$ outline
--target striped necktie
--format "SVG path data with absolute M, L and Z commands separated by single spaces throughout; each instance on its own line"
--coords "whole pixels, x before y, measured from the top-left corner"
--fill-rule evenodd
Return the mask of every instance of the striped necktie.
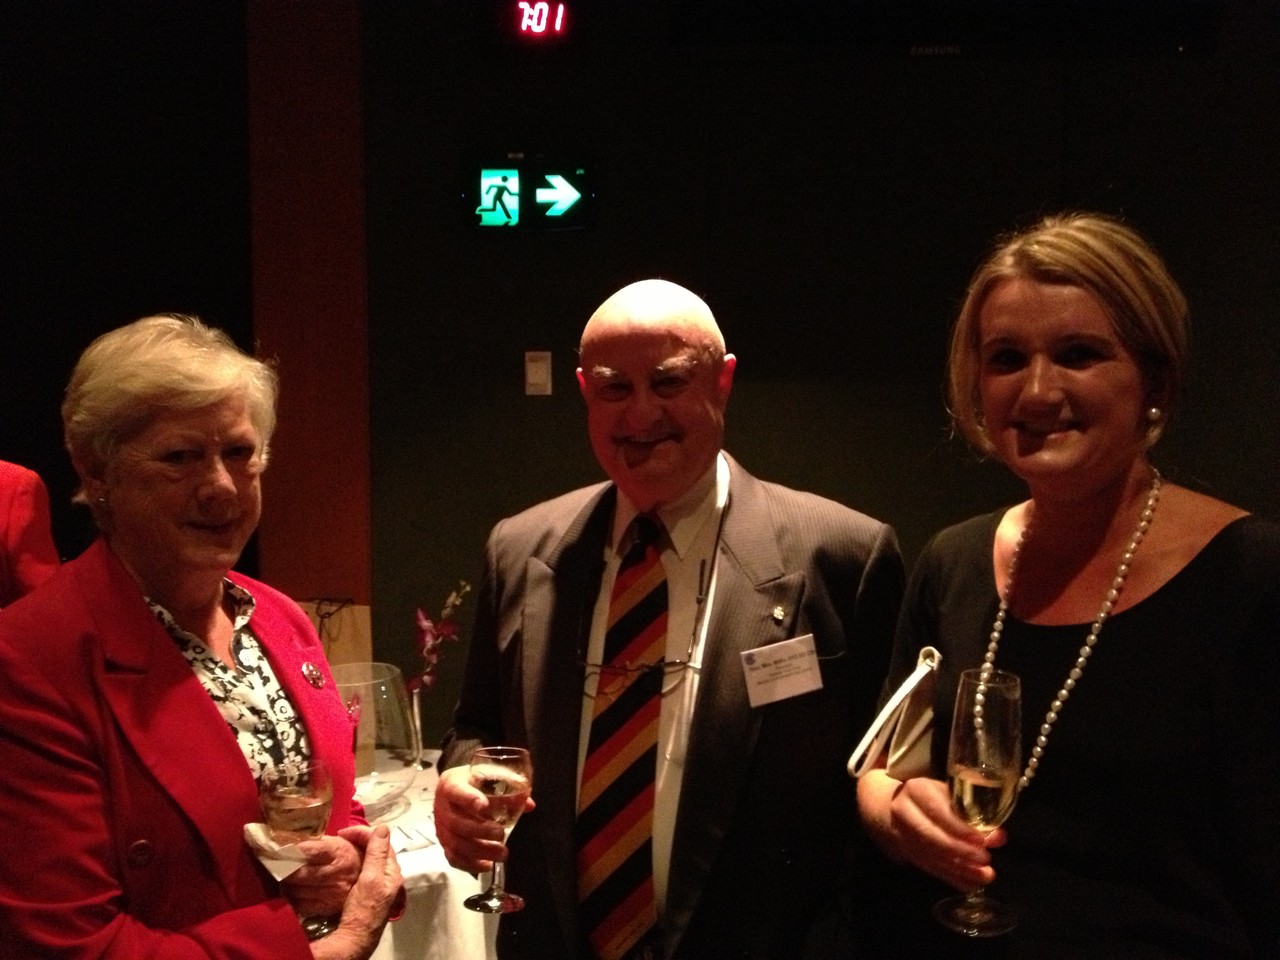
M 579 891 L 583 929 L 598 960 L 619 960 L 650 935 L 657 923 L 652 871 L 652 830 L 662 667 L 655 672 L 642 667 L 660 662 L 665 655 L 668 600 L 659 540 L 663 532 L 660 523 L 643 514 L 634 521 L 635 539 L 620 565 L 611 596 L 603 655 L 581 784 L 577 827 Z

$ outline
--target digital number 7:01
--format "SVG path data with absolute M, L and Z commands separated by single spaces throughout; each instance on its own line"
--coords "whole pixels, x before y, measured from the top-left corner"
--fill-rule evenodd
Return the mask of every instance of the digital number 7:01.
M 521 19 L 520 33 L 543 35 L 549 30 L 557 35 L 563 31 L 565 12 L 565 3 L 551 4 L 544 2 L 529 3 L 522 0 L 518 4 Z M 554 5 L 554 19 L 552 17 L 552 10 Z

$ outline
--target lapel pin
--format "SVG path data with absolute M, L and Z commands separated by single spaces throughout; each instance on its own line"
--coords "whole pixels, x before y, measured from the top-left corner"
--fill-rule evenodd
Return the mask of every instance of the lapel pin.
M 301 669 L 304 676 L 307 680 L 314 688 L 319 689 L 323 688 L 325 684 L 325 678 L 317 666 L 310 662 L 305 662 Z
M 772 619 L 777 623 L 782 623 L 785 617 L 785 609 L 780 605 L 776 605 L 772 611 Z

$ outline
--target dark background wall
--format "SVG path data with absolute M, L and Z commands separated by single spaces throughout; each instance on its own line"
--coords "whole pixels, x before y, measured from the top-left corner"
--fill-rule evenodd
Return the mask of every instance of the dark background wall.
M 531 57 L 492 41 L 479 0 L 364 4 L 363 35 L 351 35 L 364 57 L 374 655 L 412 668 L 413 607 L 435 612 L 457 579 L 477 580 L 484 538 L 495 519 L 561 490 L 597 479 L 573 378 L 575 342 L 588 315 L 610 292 L 633 279 L 660 275 L 690 286 L 710 302 L 740 363 L 729 415 L 728 448 L 754 473 L 831 496 L 894 523 L 910 559 L 936 528 L 1018 497 L 1017 485 L 948 438 L 941 391 L 946 331 L 968 275 L 996 233 L 1068 206 L 1127 215 L 1164 253 L 1193 303 L 1195 363 L 1185 403 L 1156 457 L 1167 474 L 1267 515 L 1280 516 L 1278 355 L 1280 34 L 1273 0 L 1014 3 L 1003 0 L 868 5 L 806 0 L 788 6 L 790 22 L 771 19 L 781 4 L 737 3 L 735 20 L 709 0 L 595 0 L 575 4 L 584 32 L 564 55 Z M 228 4 L 44 4 L 3 35 L 3 283 L 0 287 L 0 456 L 30 463 L 50 477 L 64 552 L 77 553 L 85 533 L 64 505 L 71 481 L 57 442 L 57 401 L 74 357 L 94 333 L 158 308 L 197 311 L 249 338 L 251 327 L 244 10 Z M 477 229 L 462 197 L 481 165 L 512 150 L 575 159 L 593 171 L 593 225 L 579 232 L 521 234 Z M 426 701 L 428 737 L 442 730 L 466 650 L 447 650 L 440 685 Z M 522 362 L 526 349 L 553 351 L 553 396 L 524 397 Z M 327 414 L 293 407 L 286 368 L 284 418 Z M 311 451 L 317 473 L 342 450 Z
M 94 336 L 140 316 L 169 311 L 196 313 L 229 331 L 243 346 L 251 345 L 245 14 L 235 3 L 70 2 L 12 4 L 0 18 L 0 383 L 0 457 L 38 469 L 51 491 L 56 539 L 64 556 L 77 555 L 94 535 L 86 511 L 68 506 L 75 478 L 61 444 L 59 405 L 73 363 Z
M 1053 24 L 1054 3 L 888 4 L 866 43 L 839 43 L 835 30 L 797 20 L 788 35 L 767 11 L 858 10 L 853 4 L 745 4 L 742 19 L 715 19 L 726 4 L 593 3 L 590 38 L 562 56 L 528 56 L 492 43 L 461 5 L 370 6 L 366 14 L 366 122 L 368 132 L 375 644 L 405 650 L 414 604 L 436 609 L 455 578 L 478 576 L 481 540 L 495 519 L 553 493 L 597 479 L 573 377 L 577 336 L 593 308 L 632 279 L 660 275 L 688 285 L 710 302 L 739 361 L 726 445 L 753 472 L 841 500 L 894 523 L 909 557 L 936 528 L 1019 496 L 1001 469 L 976 463 L 947 433 L 941 390 L 946 331 L 969 274 L 995 234 L 1062 207 L 1092 207 L 1130 217 L 1164 252 L 1195 306 L 1196 363 L 1186 404 L 1158 457 L 1173 477 L 1268 514 L 1280 513 L 1275 332 L 1280 315 L 1279 235 L 1280 103 L 1274 6 L 1087 3 Z M 477 156 L 502 158 L 509 150 L 579 160 L 595 173 L 595 223 L 580 233 L 518 235 L 479 229 L 459 214 L 458 194 L 478 172 Z M 526 349 L 553 351 L 554 396 L 524 397 L 521 360 Z M 429 728 L 443 727 L 463 650 L 444 660 L 445 692 L 428 706 Z M 930 15 L 959 8 L 973 14 L 945 24 Z M 912 56 L 913 43 L 951 52 Z

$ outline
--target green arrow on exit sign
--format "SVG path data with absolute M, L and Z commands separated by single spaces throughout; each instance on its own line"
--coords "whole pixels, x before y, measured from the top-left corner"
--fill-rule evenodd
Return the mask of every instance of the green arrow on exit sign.
M 547 217 L 557 217 L 562 215 L 574 205 L 581 197 L 580 192 L 567 180 L 559 174 L 545 174 L 545 180 L 552 185 L 548 188 L 540 188 L 536 190 L 536 199 L 539 204 L 548 203 L 552 205 L 544 212 Z
M 552 164 L 540 161 L 526 162 L 521 160 L 504 166 L 482 167 L 472 197 L 479 226 L 521 229 L 564 229 L 584 226 L 590 193 L 584 168 L 573 164 Z

